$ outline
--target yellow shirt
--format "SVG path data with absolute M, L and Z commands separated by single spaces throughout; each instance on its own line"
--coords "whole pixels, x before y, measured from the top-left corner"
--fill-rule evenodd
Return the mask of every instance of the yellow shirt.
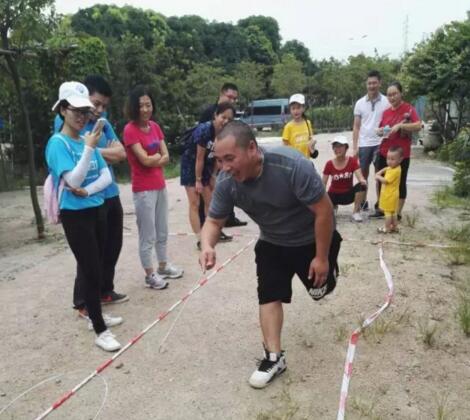
M 401 173 L 401 166 L 398 166 L 394 168 L 387 167 L 385 172 L 384 177 L 387 183 L 381 185 L 380 197 L 379 204 L 379 208 L 386 212 L 397 212 L 399 200 L 399 188 Z
M 308 145 L 310 141 L 310 136 L 313 135 L 313 129 L 309 120 L 303 120 L 298 123 L 294 121 L 291 121 L 286 124 L 283 130 L 282 137 L 284 143 L 296 149 L 308 158 L 310 157 L 310 151 Z

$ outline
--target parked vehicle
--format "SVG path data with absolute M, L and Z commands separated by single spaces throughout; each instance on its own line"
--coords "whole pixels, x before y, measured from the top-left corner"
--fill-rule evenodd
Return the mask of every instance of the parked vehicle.
M 285 125 L 285 123 L 289 121 L 290 117 L 288 102 L 288 98 L 280 98 L 276 99 L 253 100 L 243 114 L 242 121 L 250 125 L 252 128 L 261 129 L 268 127 L 273 128 L 280 128 Z

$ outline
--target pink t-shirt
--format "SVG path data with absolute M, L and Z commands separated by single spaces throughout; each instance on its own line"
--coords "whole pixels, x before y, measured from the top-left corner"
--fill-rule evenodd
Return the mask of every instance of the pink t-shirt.
M 123 138 L 126 149 L 127 157 L 131 169 L 132 191 L 137 192 L 153 190 L 160 190 L 165 188 L 165 181 L 162 167 L 147 167 L 142 165 L 138 160 L 131 148 L 132 145 L 140 143 L 148 155 L 153 155 L 160 151 L 160 143 L 164 140 L 164 135 L 160 127 L 156 122 L 149 121 L 150 131 L 147 133 L 143 132 L 134 122 L 129 122 L 124 129 Z
M 349 156 L 345 167 L 342 169 L 337 169 L 334 165 L 332 160 L 329 160 L 324 167 L 323 174 L 331 176 L 331 182 L 330 187 L 328 191 L 332 193 L 344 193 L 350 191 L 353 187 L 353 176 L 355 171 L 360 168 L 359 163 L 357 159 Z

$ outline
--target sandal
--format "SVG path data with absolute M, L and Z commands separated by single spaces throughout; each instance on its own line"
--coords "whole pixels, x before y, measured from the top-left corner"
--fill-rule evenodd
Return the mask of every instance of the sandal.
M 379 227 L 378 229 L 377 227 L 377 232 L 383 234 L 387 234 L 389 233 L 386 229 L 385 227 Z

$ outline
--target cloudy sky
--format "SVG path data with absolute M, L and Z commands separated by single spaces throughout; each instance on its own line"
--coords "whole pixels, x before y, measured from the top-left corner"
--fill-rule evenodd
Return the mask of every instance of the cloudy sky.
M 368 55 L 373 55 L 376 48 L 380 55 L 388 54 L 392 57 L 399 57 L 407 45 L 408 49 L 442 25 L 453 20 L 463 20 L 467 18 L 466 10 L 470 10 L 470 2 L 466 0 L 357 0 L 233 0 L 229 1 L 201 0 L 124 0 L 104 1 L 82 0 L 56 0 L 56 10 L 61 13 L 74 13 L 80 8 L 89 7 L 97 3 L 122 5 L 127 4 L 137 7 L 154 10 L 166 16 L 198 15 L 210 21 L 229 22 L 236 23 L 239 19 L 254 15 L 262 15 L 274 17 L 279 24 L 283 41 L 294 39 L 300 40 L 309 48 L 313 59 L 327 58 L 331 56 L 340 59 L 363 52 Z

